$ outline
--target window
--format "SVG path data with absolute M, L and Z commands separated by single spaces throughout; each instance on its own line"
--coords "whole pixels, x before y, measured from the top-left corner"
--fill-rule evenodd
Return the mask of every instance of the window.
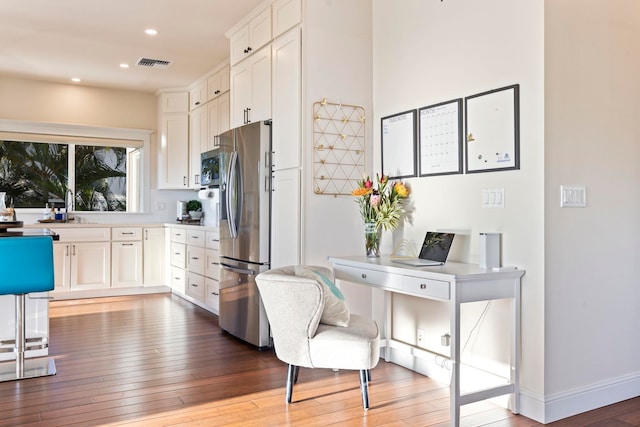
M 56 206 L 63 206 L 68 188 L 73 192 L 74 210 L 96 210 L 114 212 L 144 212 L 149 206 L 149 178 L 150 160 L 147 154 L 151 148 L 151 130 L 121 128 L 0 119 L 0 191 L 6 191 L 8 198 L 12 197 L 16 208 L 42 208 L 50 200 L 55 200 Z
M 139 153 L 132 159 L 138 159 L 140 149 L 133 147 L 92 145 L 19 141 L 0 141 L 0 190 L 7 192 L 7 200 L 13 200 L 15 208 L 42 208 L 47 202 L 63 207 L 67 199 L 68 189 L 72 190 L 75 211 L 108 211 L 125 212 L 137 211 L 139 207 L 139 175 L 138 168 L 139 160 L 136 160 L 133 174 L 128 173 L 128 160 L 131 153 Z M 128 189 L 137 200 L 128 199 Z

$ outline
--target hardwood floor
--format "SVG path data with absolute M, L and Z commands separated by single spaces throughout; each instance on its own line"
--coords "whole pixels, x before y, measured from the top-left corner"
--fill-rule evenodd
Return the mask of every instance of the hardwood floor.
M 373 380 L 370 386 L 371 410 L 362 411 L 357 372 L 301 369 L 291 405 L 284 404 L 284 384 L 287 367 L 270 351 L 261 352 L 221 332 L 215 316 L 175 296 L 162 294 L 52 302 L 50 309 L 50 354 L 55 357 L 57 376 L 0 383 L 0 426 L 274 426 L 278 425 L 403 426 L 449 426 L 448 387 L 399 366 L 381 361 L 372 372 Z M 640 397 L 552 424 L 556 426 L 640 426 Z M 540 426 L 535 422 L 486 402 L 463 407 L 462 425 L 466 426 L 515 427 Z

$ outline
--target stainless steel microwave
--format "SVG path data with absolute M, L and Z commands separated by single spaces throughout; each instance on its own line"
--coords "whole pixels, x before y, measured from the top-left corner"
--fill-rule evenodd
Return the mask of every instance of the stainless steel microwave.
M 201 186 L 212 187 L 218 187 L 220 183 L 220 162 L 219 149 L 213 149 L 215 150 L 208 151 L 201 154 L 201 175 L 200 182 Z

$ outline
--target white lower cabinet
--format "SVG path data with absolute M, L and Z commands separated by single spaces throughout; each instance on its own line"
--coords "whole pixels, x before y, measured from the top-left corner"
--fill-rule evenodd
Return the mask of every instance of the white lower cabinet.
M 171 266 L 171 286 L 172 290 L 181 294 L 185 294 L 186 276 L 186 271 L 182 268 Z
M 65 229 L 58 232 L 60 240 L 54 244 L 54 267 L 55 291 L 69 291 L 91 289 L 102 289 L 111 287 L 111 253 L 110 228 L 93 228 L 91 229 Z
M 191 297 L 200 302 L 204 302 L 205 291 L 205 287 L 204 276 L 193 272 L 187 271 L 187 283 L 186 294 Z
M 206 230 L 197 226 L 176 226 L 169 229 L 170 240 L 171 286 L 174 293 L 216 314 L 219 314 L 219 234 L 217 230 Z
M 111 286 L 115 288 L 118 287 L 134 287 L 143 286 L 143 258 L 142 227 L 112 228 L 112 242 L 111 246 L 112 254 L 112 281 Z
M 144 286 L 160 286 L 165 285 L 165 266 L 166 262 L 165 253 L 165 232 L 163 227 L 149 227 L 143 229 L 143 282 Z

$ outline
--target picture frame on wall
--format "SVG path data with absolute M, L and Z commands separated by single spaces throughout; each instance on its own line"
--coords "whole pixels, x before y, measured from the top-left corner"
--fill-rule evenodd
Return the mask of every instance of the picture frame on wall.
M 391 179 L 395 179 L 413 177 L 417 176 L 416 135 L 416 122 L 417 112 L 415 109 L 381 118 L 382 173 Z
M 476 94 L 465 98 L 465 135 L 466 173 L 472 173 L 520 169 L 519 136 L 519 84 L 508 86 Z
M 462 97 L 454 100 L 443 102 L 418 109 L 419 151 L 419 177 L 452 174 L 461 174 L 463 170 L 462 166 L 463 154 L 463 102 Z

